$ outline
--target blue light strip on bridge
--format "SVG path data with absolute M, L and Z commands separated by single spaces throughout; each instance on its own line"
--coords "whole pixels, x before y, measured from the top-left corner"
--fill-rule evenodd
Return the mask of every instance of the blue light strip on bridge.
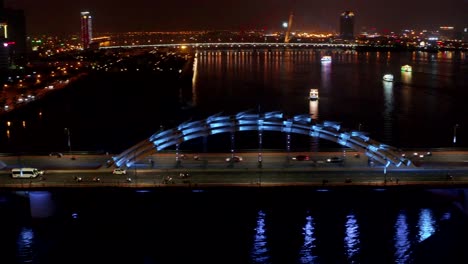
M 364 132 L 358 131 L 347 131 L 341 130 L 341 125 L 337 122 L 329 121 L 325 121 L 321 124 L 313 123 L 311 119 L 306 115 L 298 115 L 291 118 L 284 118 L 282 113 L 277 111 L 260 114 L 253 114 L 249 111 L 245 111 L 237 114 L 229 116 L 213 115 L 204 120 L 182 123 L 178 127 L 156 133 L 149 138 L 126 150 L 119 155 L 113 158 L 117 166 L 130 166 L 137 161 L 140 160 L 153 153 L 161 151 L 167 148 L 193 139 L 210 135 L 240 131 L 278 131 L 288 133 L 301 134 L 332 141 L 360 152 L 364 152 L 368 157 L 388 166 L 392 165 L 398 167 L 402 164 L 410 166 L 411 162 L 403 157 L 399 156 L 395 148 L 370 139 Z

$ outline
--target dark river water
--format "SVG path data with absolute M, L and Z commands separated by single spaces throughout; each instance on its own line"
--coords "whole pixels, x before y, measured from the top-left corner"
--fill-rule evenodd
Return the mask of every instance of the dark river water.
M 279 50 L 238 51 L 204 51 L 196 54 L 193 70 L 193 78 L 179 79 L 165 76 L 140 73 L 114 74 L 94 74 L 25 107 L 17 112 L 0 118 L 0 147 L 3 152 L 43 152 L 68 150 L 66 128 L 71 132 L 72 151 L 106 151 L 117 153 L 133 145 L 160 130 L 174 127 L 185 121 L 200 120 L 217 113 L 232 114 L 248 110 L 256 112 L 281 111 L 287 116 L 310 114 L 318 123 L 326 120 L 340 122 L 343 128 L 366 131 L 375 140 L 400 148 L 468 147 L 468 109 L 465 105 L 468 97 L 468 63 L 464 53 L 447 52 L 434 54 L 421 52 L 381 52 L 355 53 L 331 50 Z M 279 145 L 276 138 L 269 139 L 266 134 L 265 147 L 284 148 L 284 139 Z M 309 101 L 308 96 L 310 88 L 318 88 L 320 97 L 319 101 Z M 255 148 L 256 143 L 247 140 L 237 140 L 238 148 Z M 332 55 L 332 63 L 320 63 L 320 57 L 327 54 Z M 394 75 L 394 82 L 385 82 L 381 79 L 386 72 Z M 400 71 L 400 66 L 410 64 L 414 70 L 410 73 Z M 219 140 L 228 150 L 230 142 L 227 135 L 225 140 Z M 299 137 L 296 147 L 303 146 Z M 211 140 L 217 140 L 215 135 Z
M 280 263 L 466 263 L 466 219 L 448 202 L 428 190 L 282 190 L 201 190 L 168 192 L 159 190 L 82 190 L 37 191 L 26 193 L 0 192 L 0 263 Z M 17 111 L 0 117 L 0 150 L 9 153 L 44 153 L 69 150 L 66 128 L 70 131 L 72 151 L 106 151 L 117 153 L 150 136 L 161 129 L 172 128 L 185 121 L 202 119 L 217 113 L 232 114 L 248 110 L 257 112 L 282 111 L 288 116 L 310 114 L 318 123 L 327 120 L 340 122 L 346 128 L 365 131 L 375 140 L 401 148 L 431 148 L 468 147 L 468 106 L 468 66 L 465 53 L 395 53 L 379 52 L 357 53 L 334 50 L 248 50 L 244 51 L 206 51 L 196 54 L 192 78 L 175 80 L 171 77 L 132 73 L 119 75 L 95 73 Z M 229 135 L 209 138 L 209 150 L 230 150 Z M 256 138 L 245 135 L 236 141 L 237 148 L 256 148 Z M 285 140 L 265 135 L 264 148 L 283 148 Z M 309 148 L 309 139 L 298 137 L 293 140 L 293 149 Z M 309 101 L 308 95 L 310 88 L 319 88 L 319 101 Z M 396 79 L 391 83 L 382 82 L 385 73 L 392 73 Z M 406 64 L 413 66 L 413 73 L 400 72 L 400 67 Z M 319 62 L 322 55 L 332 55 L 332 62 L 327 64 Z M 181 146 L 186 149 L 201 147 L 199 141 Z M 328 147 L 330 143 L 318 141 L 319 146 Z

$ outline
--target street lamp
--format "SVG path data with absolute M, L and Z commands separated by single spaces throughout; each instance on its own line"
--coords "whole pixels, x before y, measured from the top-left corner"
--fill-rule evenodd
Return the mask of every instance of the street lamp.
M 65 133 L 67 133 L 68 143 L 69 150 L 69 154 L 72 155 L 72 151 L 71 142 L 70 129 L 68 128 L 63 129 L 65 130 Z M 71 159 L 74 159 L 73 155 L 72 157 L 71 155 Z
M 456 136 L 456 131 L 459 125 L 457 124 L 455 124 L 454 127 L 453 144 L 456 144 L 456 139 L 457 141 Z

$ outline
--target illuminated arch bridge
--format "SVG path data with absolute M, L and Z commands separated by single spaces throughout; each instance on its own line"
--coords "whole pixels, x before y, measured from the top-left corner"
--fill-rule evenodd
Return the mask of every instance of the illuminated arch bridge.
M 132 166 L 136 161 L 141 160 L 148 156 L 172 146 L 178 147 L 181 143 L 197 138 L 223 133 L 233 133 L 239 131 L 259 131 L 259 136 L 264 131 L 272 131 L 283 132 L 287 134 L 301 134 L 328 140 L 350 148 L 365 154 L 370 158 L 385 165 L 385 167 L 393 166 L 398 167 L 402 165 L 411 166 L 411 161 L 401 156 L 395 148 L 380 143 L 369 138 L 365 132 L 357 131 L 348 131 L 342 130 L 339 123 L 330 121 L 325 121 L 320 124 L 313 122 L 309 115 L 298 115 L 291 118 L 285 118 L 281 112 L 269 112 L 261 114 L 256 114 L 246 111 L 235 115 L 225 116 L 218 114 L 211 116 L 204 120 L 187 122 L 181 124 L 175 128 L 170 129 L 156 133 L 147 139 L 122 152 L 122 153 L 112 158 L 117 166 Z

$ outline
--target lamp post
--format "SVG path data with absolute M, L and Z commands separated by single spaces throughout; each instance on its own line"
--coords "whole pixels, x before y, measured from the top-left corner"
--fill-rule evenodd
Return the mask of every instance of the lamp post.
M 456 132 L 459 125 L 457 124 L 455 124 L 454 127 L 453 142 L 453 144 L 456 144 L 457 139 L 456 138 Z
M 72 155 L 72 151 L 71 142 L 70 129 L 68 128 L 63 129 L 65 130 L 65 133 L 67 133 L 68 144 L 69 150 L 69 154 Z M 71 159 L 74 159 L 73 155 L 72 157 L 71 155 Z

